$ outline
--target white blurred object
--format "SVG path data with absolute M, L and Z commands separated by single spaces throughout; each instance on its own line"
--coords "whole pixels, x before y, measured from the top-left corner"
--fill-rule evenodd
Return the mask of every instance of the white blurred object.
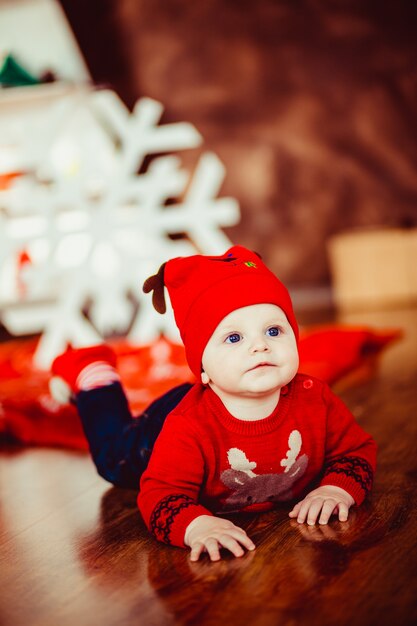
M 60 377 L 56 376 L 52 376 L 49 381 L 49 386 L 50 394 L 55 401 L 60 405 L 64 405 L 68 404 L 71 400 L 72 394 L 70 386 Z
M 90 124 L 89 138 L 94 132 L 94 126 L 89 119 L 89 111 L 87 103 L 92 91 L 88 86 L 56 83 L 0 89 L 0 174 L 10 172 L 32 172 L 36 170 L 44 179 L 47 171 L 70 175 L 75 149 L 72 137 L 73 129 L 77 128 L 75 141 L 78 142 L 78 152 L 82 147 L 82 129 Z
M 60 80 L 73 81 L 79 83 L 88 82 L 91 78 L 74 36 L 69 26 L 62 8 L 56 0 L 0 0 L 0 54 L 7 52 L 12 54 L 35 76 L 39 76 L 44 72 L 50 70 L 54 72 Z
M 113 91 L 94 91 L 83 86 L 64 96 L 61 107 L 58 98 L 45 99 L 44 119 L 39 111 L 39 125 L 30 142 L 23 140 L 16 152 L 17 162 L 26 163 L 25 173 L 0 192 L 0 303 L 1 321 L 12 334 L 43 333 L 34 359 L 37 366 L 48 368 L 52 360 L 70 341 L 75 347 L 98 343 L 111 334 L 126 334 L 132 342 L 147 342 L 156 339 L 162 331 L 170 339 L 179 339 L 172 314 L 160 316 L 153 310 L 150 297 L 142 293 L 141 284 L 167 259 L 199 252 L 210 254 L 222 253 L 231 243 L 220 228 L 235 225 L 240 217 L 238 203 L 233 198 L 217 198 L 225 173 L 224 167 L 214 153 L 201 153 L 193 174 L 184 169 L 178 156 L 155 156 L 144 173 L 138 174 L 146 156 L 199 147 L 202 137 L 190 123 L 158 124 L 164 107 L 149 98 L 138 100 L 132 115 Z M 27 99 L 42 87 L 27 87 Z M 0 163 L 3 145 L 0 132 Z

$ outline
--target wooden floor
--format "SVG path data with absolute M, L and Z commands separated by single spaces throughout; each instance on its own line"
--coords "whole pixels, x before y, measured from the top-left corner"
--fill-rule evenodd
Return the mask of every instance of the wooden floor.
M 336 626 L 409 625 L 417 623 L 416 547 L 417 507 L 416 479 L 417 461 L 417 316 L 415 310 L 345 316 L 344 323 L 367 323 L 375 327 L 404 327 L 404 339 L 387 349 L 373 378 L 341 393 L 361 424 L 374 435 L 379 445 L 379 464 L 372 498 L 358 510 L 353 511 L 347 523 L 332 522 L 329 526 L 308 528 L 288 519 L 286 508 L 240 521 L 258 546 L 256 550 L 240 559 L 227 558 L 215 564 L 205 559 L 191 564 L 186 551 L 157 544 L 149 537 L 137 511 L 134 492 L 113 489 L 97 476 L 88 455 L 52 449 L 5 449 L 0 456 L 0 625 L 5 626 L 89 626 L 209 624 L 272 626 L 283 625 Z

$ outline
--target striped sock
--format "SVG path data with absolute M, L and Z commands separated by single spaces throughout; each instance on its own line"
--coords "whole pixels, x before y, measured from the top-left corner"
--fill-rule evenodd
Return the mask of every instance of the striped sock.
M 117 371 L 107 361 L 95 361 L 84 368 L 77 377 L 76 386 L 79 391 L 86 391 L 109 385 L 120 381 L 120 377 Z

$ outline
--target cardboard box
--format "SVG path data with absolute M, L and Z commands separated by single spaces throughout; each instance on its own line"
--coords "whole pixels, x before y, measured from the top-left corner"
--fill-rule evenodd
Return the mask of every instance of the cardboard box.
M 328 241 L 328 254 L 333 285 L 333 293 L 335 302 L 338 307 L 344 309 L 383 308 L 391 306 L 409 305 L 417 303 L 417 229 L 388 229 L 351 231 L 333 236 Z

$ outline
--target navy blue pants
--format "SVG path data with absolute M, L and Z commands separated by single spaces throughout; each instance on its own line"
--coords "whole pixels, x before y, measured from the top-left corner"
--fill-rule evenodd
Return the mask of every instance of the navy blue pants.
M 76 404 L 94 463 L 100 475 L 114 485 L 122 487 L 138 488 L 141 475 L 146 468 L 155 442 L 160 432 L 166 417 L 177 405 L 193 385 L 185 383 L 174 388 L 156 400 L 139 417 L 133 417 L 130 412 L 126 396 L 119 382 L 93 390 L 79 392 L 76 398 Z

